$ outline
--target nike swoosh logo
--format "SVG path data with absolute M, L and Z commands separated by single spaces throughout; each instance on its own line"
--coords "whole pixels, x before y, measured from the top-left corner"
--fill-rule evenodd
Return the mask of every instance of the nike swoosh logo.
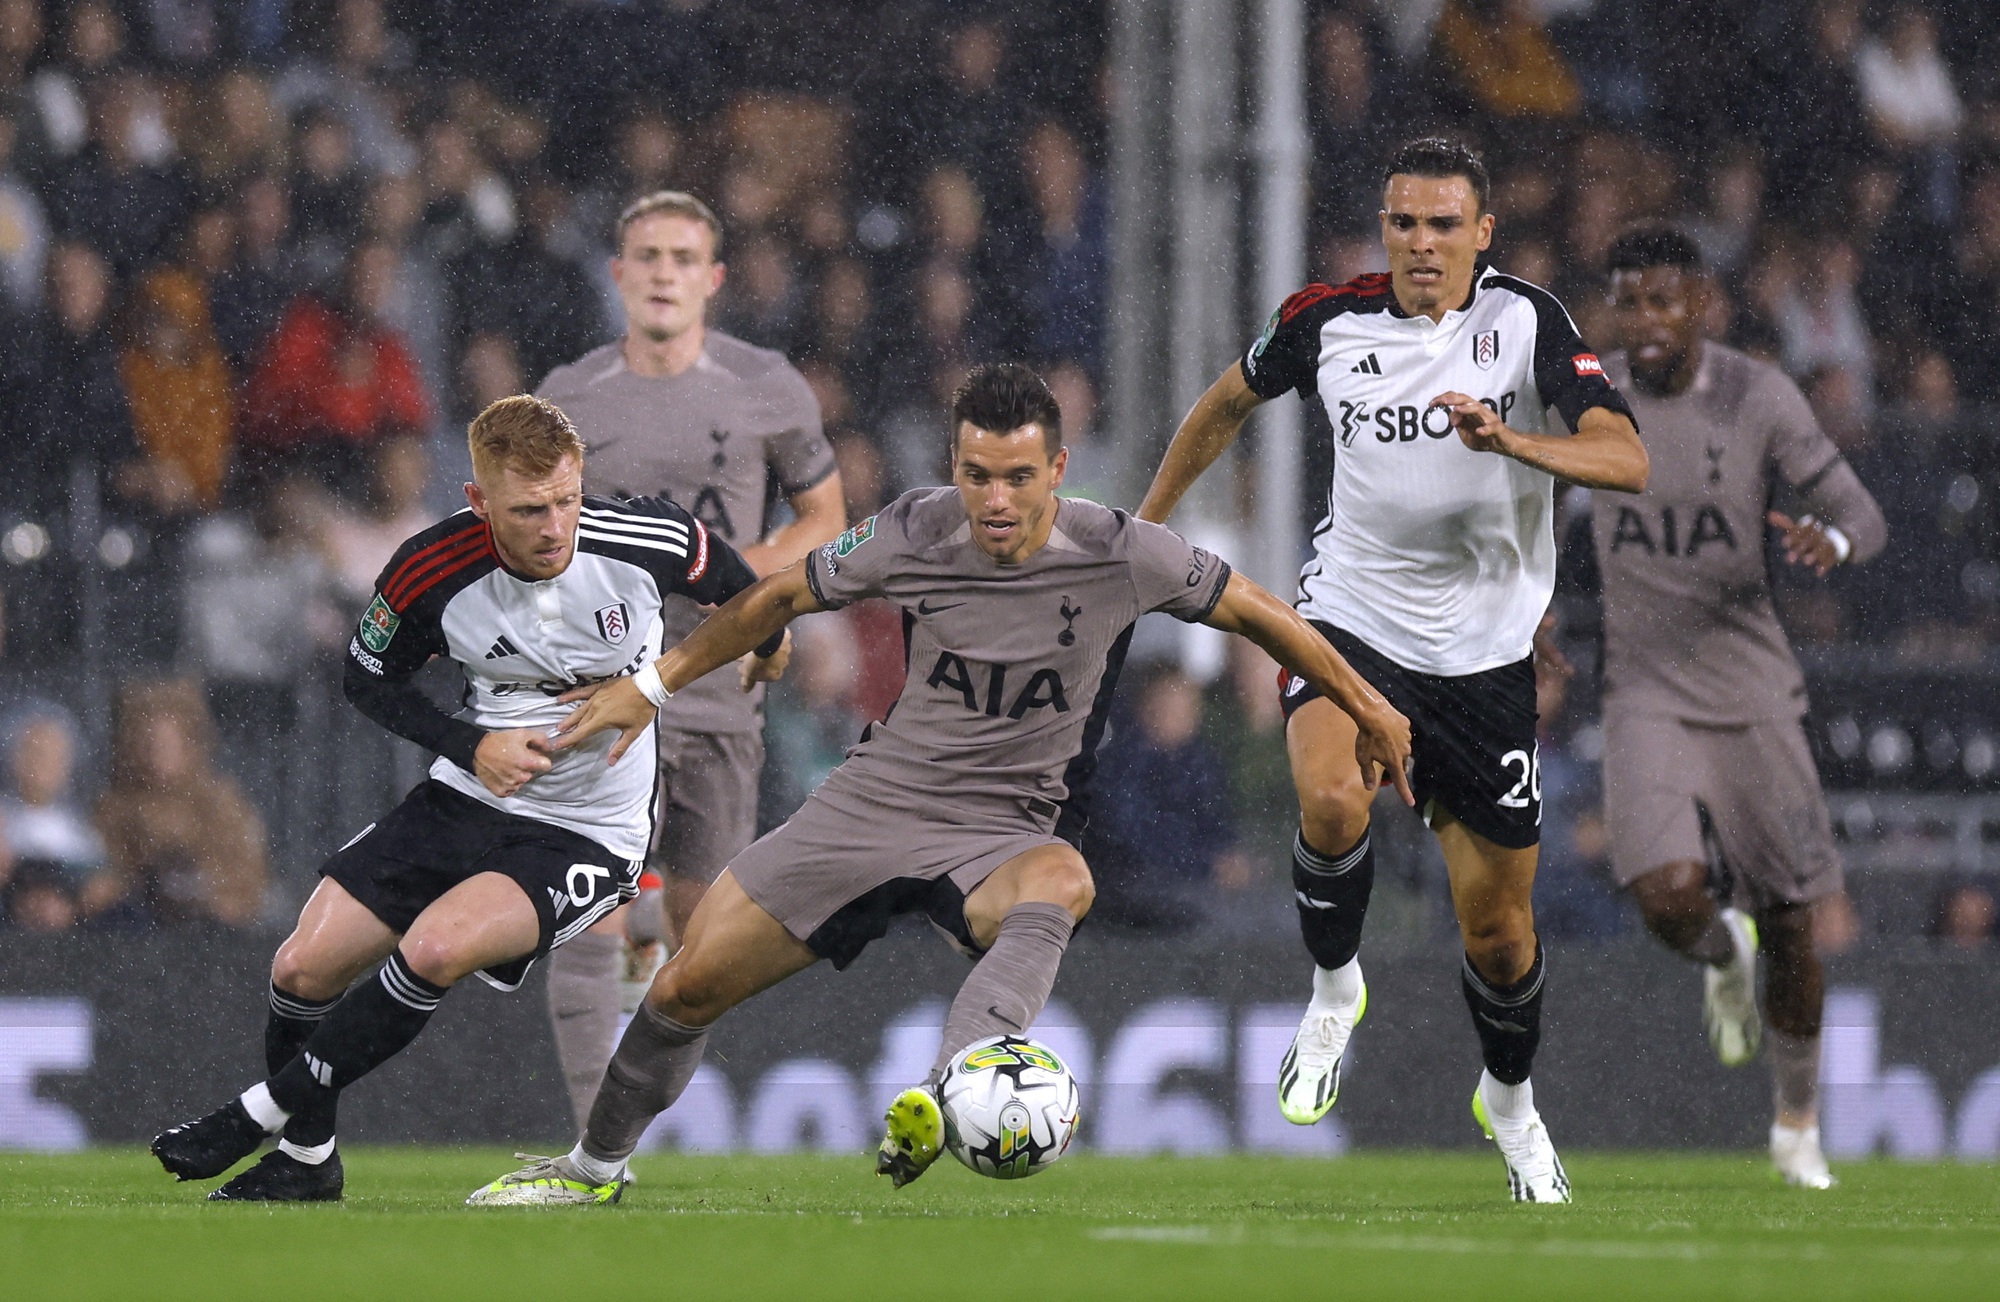
M 1496 1029 L 1513 1033 L 1526 1034 L 1528 1030 L 1525 1026 L 1514 1023 L 1493 1018 L 1482 1012 L 1476 1012 L 1476 1016 L 1482 1021 Z
M 962 602 L 933 606 L 928 603 L 928 598 L 920 599 L 917 609 L 920 615 L 933 615 L 947 610 L 954 609 L 967 603 Z
M 1017 1031 L 1024 1029 L 1013 1019 L 994 1007 L 989 1006 L 989 1014 L 1003 1024 Z

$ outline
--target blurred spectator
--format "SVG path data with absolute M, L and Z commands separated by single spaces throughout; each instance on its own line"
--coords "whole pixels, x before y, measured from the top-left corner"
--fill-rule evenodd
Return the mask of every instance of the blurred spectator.
M 211 309 L 217 335 L 233 373 L 246 376 L 256 364 L 285 311 L 303 283 L 304 276 L 291 244 L 291 195 L 281 179 L 273 174 L 261 174 L 246 181 L 236 197 L 239 252 L 230 265 L 213 279 Z
M 920 159 L 953 160 L 966 169 L 976 197 L 988 213 L 1025 213 L 1018 172 L 1010 165 L 1016 145 L 1022 138 L 1025 82 L 1008 75 L 1006 38 L 1000 23 L 990 18 L 976 17 L 946 29 L 943 39 L 943 74 L 914 126 L 919 140 L 913 156 Z
M 551 178 L 537 175 L 523 185 L 524 220 L 507 240 L 476 239 L 446 266 L 445 279 L 451 290 L 453 331 L 460 339 L 477 332 L 502 333 L 512 339 L 524 373 L 535 380 L 605 341 L 607 328 L 601 298 L 589 276 L 574 258 L 566 196 Z
M 1989 885 L 1978 881 L 1960 880 L 1948 884 L 1938 898 L 1931 931 L 1934 938 L 1947 945 L 1966 950 L 1978 950 L 1990 946 L 1996 934 L 1996 919 L 2000 917 L 2000 903 Z
M 202 91 L 187 150 L 199 182 L 208 194 L 224 194 L 252 177 L 279 169 L 286 150 L 286 121 L 273 100 L 267 79 L 251 69 L 238 68 L 222 72 Z
M 236 783 L 213 764 L 213 725 L 198 688 L 188 680 L 130 682 L 121 692 L 113 740 L 110 782 L 99 802 L 97 822 L 107 847 L 108 867 L 88 882 L 81 898 L 84 914 L 152 921 L 207 919 L 238 927 L 253 924 L 261 912 L 267 876 L 263 825 Z
M 1894 147 L 1909 149 L 1950 145 L 1966 116 L 1948 66 L 1939 48 L 1936 18 L 1925 5 L 1902 0 L 1892 10 L 1882 35 L 1862 38 L 1855 51 L 1855 65 L 1860 93 L 1876 135 Z
M 234 397 L 228 368 L 210 322 L 201 282 L 184 270 L 161 269 L 146 274 L 138 284 L 130 311 L 129 341 L 120 363 L 133 425 L 144 460 L 129 465 L 120 482 L 127 497 L 144 501 L 158 515 L 171 516 L 218 505 L 233 446 Z
M 291 185 L 296 217 L 295 236 L 310 276 L 318 279 L 336 270 L 359 232 L 366 195 L 366 183 L 358 164 L 348 123 L 329 110 L 310 107 L 300 114 L 291 151 L 294 162 Z
M 834 368 L 855 401 L 872 410 L 880 372 L 887 361 L 881 325 L 876 308 L 873 279 L 866 264 L 854 257 L 840 257 L 823 268 L 813 300 L 812 316 L 800 354 L 800 360 Z
M 44 934 L 66 931 L 75 926 L 79 918 L 81 903 L 76 885 L 63 865 L 43 859 L 20 859 L 0 878 L 0 918 L 21 931 Z
M 1217 888 L 1240 889 L 1249 879 L 1249 866 L 1239 847 L 1229 781 L 1222 758 L 1200 732 L 1202 703 L 1199 688 L 1176 664 L 1151 665 L 1140 677 L 1129 720 L 1106 739 L 1088 795 L 1094 842 L 1089 856 L 1099 889 L 1093 915 L 1105 923 L 1143 929 L 1182 930 L 1198 924 L 1213 908 Z
M 137 72 L 116 72 L 97 81 L 91 86 L 89 143 L 60 169 L 46 192 L 53 224 L 64 236 L 86 241 L 107 257 L 122 276 L 144 266 L 168 248 L 191 209 L 194 196 L 192 178 L 174 156 L 172 141 L 158 124 L 150 83 Z
M 316 649 L 344 643 L 350 621 L 332 600 L 333 584 L 323 548 L 329 503 L 315 482 L 305 476 L 273 474 L 252 482 L 250 516 L 223 512 L 203 519 L 190 541 L 183 658 L 205 681 L 273 691 L 288 701 L 295 680 Z
M 651 104 L 633 103 L 613 130 L 610 164 L 583 187 L 578 199 L 578 221 L 587 239 L 601 255 L 608 256 L 618 214 L 633 200 L 658 190 L 685 188 L 679 165 L 682 149 L 682 131 L 667 114 Z M 613 333 L 622 333 L 622 319 Z
M 394 286 L 397 252 L 384 244 L 364 244 L 349 257 L 340 295 L 307 294 L 295 301 L 285 314 L 249 380 L 245 401 L 244 445 L 252 473 L 304 469 L 340 491 L 352 493 L 365 481 L 368 450 L 385 439 L 422 434 L 430 421 L 422 379 L 406 346 L 383 321 Z
M 411 171 L 415 162 L 414 151 L 396 128 L 396 116 L 386 92 L 390 74 L 408 61 L 401 39 L 388 25 L 383 0 L 335 0 L 331 34 L 324 44 L 325 52 L 297 60 L 283 71 L 273 89 L 274 99 L 290 114 L 307 105 L 325 106 L 347 124 L 361 165 L 371 173 Z
M 1732 279 L 1741 272 L 1751 251 L 1752 242 L 1763 215 L 1765 180 L 1762 160 L 1754 147 L 1740 144 L 1727 150 L 1707 174 L 1705 203 L 1700 215 L 1682 222 L 1699 246 L 1705 262 L 1721 279 Z
M 1543 812 L 1541 848 L 1533 891 L 1537 929 L 1547 936 L 1594 940 L 1608 939 L 1627 929 L 1626 909 L 1610 877 L 1610 843 L 1603 810 L 1602 730 L 1571 709 L 1570 674 L 1538 665 L 1536 677 L 1538 724 L 1538 772 Z
M 324 546 L 336 594 L 356 617 L 371 597 L 375 584 L 399 545 L 440 518 L 425 500 L 430 478 L 429 456 L 423 442 L 398 438 L 381 444 L 374 449 L 373 480 L 364 511 L 336 507 L 328 513 L 323 530 Z
M 767 698 L 767 740 L 771 769 L 763 783 L 773 809 L 782 807 L 786 814 L 797 808 L 856 744 L 869 720 L 856 705 L 855 691 L 860 682 L 862 647 L 850 620 L 839 617 L 802 621 L 794 626 L 795 647 L 792 666 L 784 681 L 789 686 L 773 690 Z
M 1761 84 L 1745 105 L 1756 118 L 1769 155 L 1770 194 L 1781 216 L 1823 218 L 1848 160 L 1865 155 L 1867 126 L 1854 67 L 1863 32 L 1860 0 L 1819 0 L 1813 5 L 1806 39 L 1800 39 L 1785 10 L 1775 10 L 1781 24 L 1759 49 Z
M 804 328 L 805 291 L 795 260 L 783 242 L 771 234 L 752 234 L 727 259 L 730 275 L 716 305 L 715 328 L 762 347 L 788 353 L 796 351 Z
M 1269 881 L 1291 862 L 1293 837 L 1298 826 L 1298 809 L 1286 746 L 1285 725 L 1277 685 L 1277 664 L 1260 648 L 1242 638 L 1230 638 L 1226 673 L 1210 688 L 1204 708 L 1203 735 L 1222 758 L 1228 777 L 1228 799 L 1237 818 L 1246 874 Z
M 1840 368 L 1852 377 L 1856 390 L 1854 397 L 1862 414 L 1872 411 L 1874 396 L 1874 348 L 1856 292 L 1861 270 L 1852 245 L 1829 231 L 1806 236 L 1792 265 L 1793 275 L 1778 297 L 1776 323 L 1781 334 L 1785 370 L 1797 378 L 1825 368 Z
M 1526 0 L 1448 0 L 1435 28 L 1435 48 L 1452 79 L 1451 87 L 1472 109 L 1499 119 L 1561 119 L 1575 116 L 1581 105 L 1581 93 L 1574 74 L 1550 38 L 1534 5 Z
M 40 197 L 15 167 L 15 154 L 18 132 L 14 118 L 0 115 L 0 288 L 5 294 L 5 307 L 16 313 L 31 311 L 39 301 L 50 236 L 48 218 Z
M 1044 377 L 1062 412 L 1064 443 L 1069 453 L 1061 495 L 1117 505 L 1110 451 L 1096 425 L 1098 403 L 1095 387 L 1087 370 L 1076 361 L 1061 361 L 1045 369 Z
M 85 100 L 84 85 L 114 68 L 123 52 L 125 39 L 124 26 L 113 6 L 93 0 L 69 7 L 48 57 L 35 73 L 28 85 L 52 159 L 67 159 L 83 148 L 90 135 L 91 115 Z
M 74 781 L 81 740 L 75 720 L 59 707 L 39 704 L 17 712 L 7 728 L 8 764 L 13 790 L 0 804 L 0 826 L 4 826 L 6 849 L 16 864 L 32 861 L 54 866 L 67 893 L 73 900 L 87 879 L 105 866 L 105 843 L 77 800 Z
M 1322 14 L 1313 32 L 1310 111 L 1313 119 L 1313 195 L 1318 222 L 1326 234 L 1373 236 L 1380 202 L 1379 160 L 1392 148 L 1391 133 L 1398 128 L 1389 110 L 1387 88 L 1394 78 L 1380 76 L 1386 56 L 1364 17 L 1340 8 Z M 1507 209 L 1511 221 L 1533 220 L 1533 215 L 1514 206 Z
M 83 243 L 63 242 L 54 247 L 49 262 L 45 305 L 7 351 L 7 400 L 4 414 L 13 460 L 4 491 L 23 513 L 46 519 L 70 502 L 70 489 L 79 471 L 97 483 L 102 500 L 110 500 L 117 476 L 140 460 L 119 370 L 118 352 L 109 325 L 115 281 L 104 258 Z
M 1021 147 L 1025 174 L 1039 228 L 1029 245 L 1029 257 L 1018 273 L 1017 285 L 1029 314 L 1031 354 L 1044 362 L 1067 361 L 1081 363 L 1090 374 L 1101 374 L 1104 344 L 1102 336 L 1110 270 L 1107 211 L 1103 188 L 1095 182 L 1082 145 L 1066 127 L 1047 119 L 1032 129 Z
M 1932 248 L 1926 263 L 1932 272 L 1919 291 L 1924 303 L 1922 315 L 1950 361 L 1964 393 L 1974 403 L 2000 403 L 2000 331 L 2000 164 L 1989 163 L 1976 173 L 1967 186 L 1959 230 L 1943 249 Z
M 384 175 L 371 184 L 366 201 L 364 223 L 368 239 L 391 250 L 395 257 L 381 320 L 407 344 L 423 378 L 427 404 L 434 413 L 449 408 L 451 316 L 445 273 L 433 248 L 422 239 L 423 195 L 421 184 L 413 177 Z

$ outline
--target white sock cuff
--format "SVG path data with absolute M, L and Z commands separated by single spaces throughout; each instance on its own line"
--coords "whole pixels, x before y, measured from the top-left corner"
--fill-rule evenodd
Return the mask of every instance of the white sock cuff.
M 1362 975 L 1357 956 L 1335 970 L 1315 967 L 1313 981 L 1314 989 L 1312 1004 L 1317 1008 L 1345 1008 L 1358 1001 L 1364 988 Z
M 588 1182 L 599 1185 L 609 1183 L 622 1178 L 627 1163 L 624 1159 L 610 1160 L 595 1158 L 585 1151 L 580 1140 L 568 1156 L 571 1163 Z
M 309 1165 L 320 1165 L 333 1155 L 336 1146 L 335 1139 L 330 1137 L 325 1143 L 309 1146 L 297 1145 L 288 1140 L 280 1140 L 276 1148 L 302 1163 Z
M 282 1131 L 291 1114 L 279 1107 L 274 1100 L 266 1083 L 260 1082 L 239 1095 L 239 1101 L 253 1120 L 266 1131 L 274 1134 Z
M 1478 1088 L 1490 1119 L 1500 1122 L 1523 1122 L 1535 1113 L 1531 1078 L 1514 1085 L 1508 1085 L 1499 1081 L 1488 1071 L 1483 1071 Z

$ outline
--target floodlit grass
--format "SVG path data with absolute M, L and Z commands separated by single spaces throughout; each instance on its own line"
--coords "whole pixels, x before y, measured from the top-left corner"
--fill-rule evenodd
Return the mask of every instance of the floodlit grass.
M 1839 1189 L 1818 1195 L 1776 1187 L 1759 1155 L 1570 1154 L 1574 1207 L 1512 1206 L 1495 1153 L 1373 1153 L 1328 1161 L 1247 1158 L 1122 1160 L 1082 1154 L 1027 1182 L 984 1181 L 947 1160 L 916 1186 L 895 1193 L 864 1158 L 655 1156 L 637 1165 L 640 1181 L 617 1208 L 580 1210 L 465 1209 L 465 1193 L 516 1164 L 502 1150 L 361 1149 L 346 1154 L 349 1194 L 343 1206 L 209 1206 L 200 1186 L 174 1184 L 144 1153 L 121 1149 L 58 1157 L 0 1155 L 0 1292 L 11 1298 L 407 1299 L 622 1298 L 1284 1298 L 1623 1299 L 2000 1297 L 2000 1168 L 1950 1165 L 1845 1164 Z

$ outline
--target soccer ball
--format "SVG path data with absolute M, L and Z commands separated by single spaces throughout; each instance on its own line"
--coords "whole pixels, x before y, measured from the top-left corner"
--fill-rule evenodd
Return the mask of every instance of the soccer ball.
M 960 1162 L 979 1174 L 1003 1180 L 1033 1175 L 1061 1157 L 1074 1137 L 1079 1119 L 1079 1094 L 1075 1079 L 1058 1056 L 1041 1044 L 1021 1037 L 1002 1035 L 977 1041 L 958 1054 L 947 1068 L 940 1091 L 945 1145 Z

